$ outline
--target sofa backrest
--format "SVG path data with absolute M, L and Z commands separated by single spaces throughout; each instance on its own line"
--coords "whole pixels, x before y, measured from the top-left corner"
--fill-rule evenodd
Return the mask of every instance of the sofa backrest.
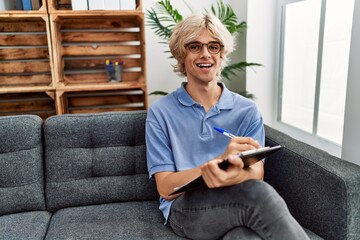
M 338 158 L 326 152 L 291 137 L 283 133 L 268 126 L 265 126 L 266 134 L 266 146 L 281 145 L 285 147 L 280 151 L 266 158 L 265 165 L 265 180 L 272 185 L 285 200 L 289 209 L 292 214 L 302 226 L 312 231 L 325 239 L 359 239 L 360 233 L 359 222 L 360 218 L 359 193 L 360 180 L 359 175 L 360 171 L 360 167 L 354 164 Z
M 2 215 L 24 211 L 45 210 L 44 185 L 42 150 L 42 119 L 34 115 L 23 115 L 17 116 L 0 117 L 0 215 Z
M 58 115 L 49 118 L 44 122 L 46 194 L 47 206 L 50 211 L 65 207 L 124 201 L 151 200 L 158 198 L 155 183 L 149 179 L 146 163 L 145 129 L 146 111 L 136 111 L 132 112 L 113 112 L 109 113 Z

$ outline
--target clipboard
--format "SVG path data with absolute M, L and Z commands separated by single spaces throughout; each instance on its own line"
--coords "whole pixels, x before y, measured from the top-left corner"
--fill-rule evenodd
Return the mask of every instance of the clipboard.
M 247 168 L 253 164 L 280 150 L 282 148 L 281 144 L 273 147 L 266 147 L 260 148 L 253 150 L 245 151 L 237 155 L 243 160 L 244 164 L 244 168 Z M 175 188 L 173 192 L 169 194 L 169 196 L 189 190 L 200 186 L 205 184 L 204 180 L 203 180 L 202 176 L 200 176 L 196 178 L 185 184 Z M 224 159 L 218 166 L 225 171 L 230 164 L 227 159 Z

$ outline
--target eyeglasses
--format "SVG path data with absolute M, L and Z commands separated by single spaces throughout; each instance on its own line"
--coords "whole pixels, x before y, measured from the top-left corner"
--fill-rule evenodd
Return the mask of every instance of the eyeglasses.
M 209 53 L 212 54 L 218 54 L 224 46 L 218 42 L 200 43 L 202 42 L 191 42 L 185 45 L 186 47 L 190 52 L 195 54 L 200 53 L 204 45 L 206 46 Z

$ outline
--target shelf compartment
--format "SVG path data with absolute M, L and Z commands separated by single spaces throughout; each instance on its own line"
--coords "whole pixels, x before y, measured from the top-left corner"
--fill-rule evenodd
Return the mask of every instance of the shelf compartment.
M 48 0 L 48 8 L 50 13 L 63 12 L 61 11 L 68 12 L 72 10 L 71 4 L 71 0 Z M 135 11 L 142 11 L 142 0 L 136 0 L 136 7 Z M 81 14 L 81 13 L 92 12 L 102 12 L 103 10 L 77 10 L 74 12 Z M 124 11 L 122 10 L 110 10 L 112 11 L 117 11 L 115 12 Z M 109 10 L 105 10 L 108 11 L 110 11 Z
M 47 14 L 41 15 L 30 15 L 26 17 L 21 17 L 17 15 L 11 18 L 0 15 L 0 28 L 2 31 L 0 34 L 0 88 L 9 87 L 19 87 L 19 88 L 32 86 L 36 87 L 41 86 L 52 86 L 52 63 L 51 48 L 49 32 L 49 22 Z
M 52 37 L 54 45 L 54 65 L 57 70 L 55 73 L 56 82 L 60 85 L 68 86 L 81 84 L 89 86 L 96 83 L 103 84 L 109 83 L 105 71 L 105 62 L 107 59 L 114 62 L 120 59 L 124 61 L 122 78 L 122 82 L 125 83 L 144 85 L 145 81 L 145 50 L 144 37 L 143 14 L 125 15 L 90 15 L 84 19 L 84 16 L 71 16 L 63 14 L 51 14 L 50 18 L 52 31 Z M 115 90 L 119 87 L 115 85 Z M 114 86 L 109 82 L 110 86 Z
M 55 103 L 54 98 L 55 94 L 52 90 L 48 92 L 42 92 L 20 93 L 14 93 L 0 94 L 0 116 L 14 115 L 27 114 L 34 114 L 39 116 L 43 119 L 45 119 L 56 114 Z
M 95 113 L 100 112 L 121 111 L 146 110 L 145 98 L 146 100 L 146 92 L 140 89 L 130 89 L 128 90 L 91 91 L 71 92 L 61 92 L 57 91 L 57 96 L 58 100 L 61 104 L 57 107 L 62 109 L 60 114 L 67 113 L 65 114 L 82 113 Z
M 62 10 L 72 10 L 71 5 L 71 0 L 49 0 L 49 11 Z

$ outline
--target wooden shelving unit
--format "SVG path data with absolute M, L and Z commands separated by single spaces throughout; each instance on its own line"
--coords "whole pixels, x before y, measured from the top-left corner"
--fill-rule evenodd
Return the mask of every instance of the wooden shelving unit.
M 7 11 L 0 14 L 2 20 L 0 24 L 1 29 L 10 29 L 0 34 L 0 94 L 5 94 L 15 93 L 13 101 L 23 93 L 44 93 L 52 99 L 56 110 L 56 114 L 130 110 L 147 109 L 147 103 L 144 18 L 142 10 L 142 0 L 137 0 L 135 10 L 93 11 L 71 11 L 71 0 L 43 0 L 43 7 L 37 11 Z M 120 58 L 124 61 L 122 78 L 122 82 L 109 82 L 106 75 L 104 62 L 108 59 L 114 61 Z M 4 112 L 1 103 L 6 100 L 0 99 L 0 115 L 17 112 L 13 109 Z M 30 108 L 22 109 L 20 112 L 26 113 Z
M 56 114 L 55 105 L 55 80 L 53 77 L 53 62 L 51 40 L 49 18 L 47 12 L 47 2 L 43 0 L 42 6 L 39 10 L 27 11 L 20 11 L 16 10 L 6 11 L 0 11 L 0 116 L 27 113 L 37 114 L 43 118 Z

